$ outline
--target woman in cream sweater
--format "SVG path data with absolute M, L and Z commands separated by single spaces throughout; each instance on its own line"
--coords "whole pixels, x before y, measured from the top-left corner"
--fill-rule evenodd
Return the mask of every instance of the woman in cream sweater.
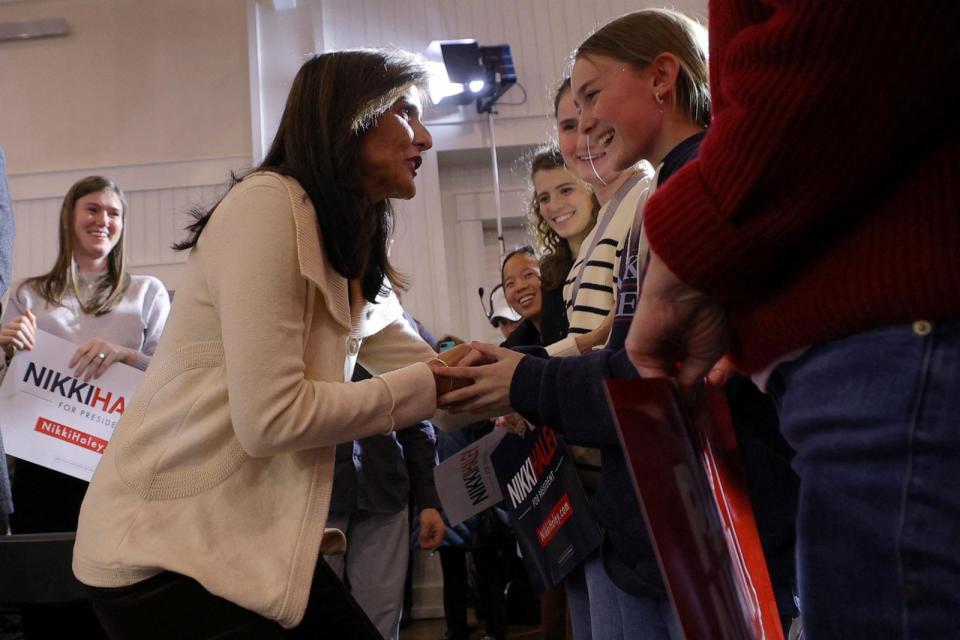
M 445 364 L 403 319 L 393 288 L 404 284 L 389 262 L 386 249 L 393 222 L 389 199 L 414 197 L 416 171 L 433 140 L 421 122 L 419 89 L 427 75 L 406 53 L 363 50 L 320 54 L 307 61 L 296 76 L 273 145 L 258 168 L 236 183 L 215 208 L 198 216 L 181 248 L 191 250 L 166 328 L 141 388 L 121 421 L 93 479 L 82 510 L 74 556 L 74 573 L 88 587 L 97 612 L 108 633 L 115 638 L 375 638 L 380 637 L 319 556 L 343 550 L 343 534 L 324 527 L 330 499 L 335 445 L 421 421 L 436 413 L 437 384 L 431 367 L 455 362 L 468 348 L 444 353 Z M 357 361 L 375 376 L 362 382 L 348 382 Z M 452 381 L 441 378 L 442 391 Z

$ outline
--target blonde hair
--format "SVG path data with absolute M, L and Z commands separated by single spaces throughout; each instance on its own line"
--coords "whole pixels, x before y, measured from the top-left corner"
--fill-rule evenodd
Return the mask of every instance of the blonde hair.
M 59 240 L 58 255 L 54 266 L 48 273 L 25 280 L 21 287 L 31 285 L 50 306 L 60 306 L 68 292 L 76 298 L 83 313 L 99 316 L 109 312 L 122 298 L 130 285 L 130 277 L 126 269 L 126 261 L 124 249 L 125 241 L 127 202 L 121 189 L 110 179 L 100 176 L 89 176 L 77 182 L 69 189 L 62 202 L 59 220 Z M 108 255 L 106 276 L 98 285 L 91 298 L 85 301 L 80 294 L 77 283 L 79 278 L 74 255 L 74 234 L 75 212 L 77 202 L 86 195 L 103 191 L 111 192 L 117 195 L 121 203 L 121 218 L 124 223 L 117 243 Z
M 657 55 L 666 52 L 675 55 L 681 66 L 676 82 L 677 91 L 676 102 L 692 120 L 705 127 L 710 124 L 711 104 L 708 76 L 707 34 L 704 27 L 681 13 L 665 9 L 644 9 L 626 15 L 612 21 L 600 28 L 587 38 L 575 51 L 575 59 L 593 55 L 613 58 L 629 64 L 638 70 L 643 70 L 653 62 Z

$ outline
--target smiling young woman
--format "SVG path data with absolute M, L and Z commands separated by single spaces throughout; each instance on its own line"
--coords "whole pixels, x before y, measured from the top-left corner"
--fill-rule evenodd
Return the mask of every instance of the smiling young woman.
M 526 321 L 531 322 L 539 332 L 541 325 L 542 301 L 540 266 L 532 247 L 525 246 L 511 252 L 505 257 L 502 267 L 502 284 L 508 304 Z
M 612 318 L 608 317 L 617 296 L 617 284 L 615 275 L 618 271 L 628 232 L 644 205 L 652 184 L 653 169 L 642 160 L 625 170 L 615 169 L 608 155 L 589 143 L 589 138 L 579 132 L 579 118 L 572 94 L 570 78 L 565 78 L 554 94 L 555 114 L 557 127 L 557 151 L 547 156 L 537 156 L 533 172 L 562 164 L 569 176 L 578 178 L 592 191 L 598 207 L 591 230 L 581 238 L 568 263 L 563 262 L 565 247 L 559 242 L 550 243 L 551 235 L 556 235 L 545 218 L 539 216 L 539 202 L 534 202 L 531 226 L 535 237 L 544 239 L 545 251 L 544 280 L 551 285 L 562 278 L 562 293 L 564 310 L 567 317 L 568 336 L 548 343 L 548 354 L 556 356 L 578 355 L 601 345 L 606 341 Z M 557 185 L 566 184 L 559 173 L 553 173 Z M 561 264 L 566 272 L 558 276 Z
M 127 206 L 122 191 L 112 180 L 92 175 L 74 184 L 64 197 L 60 212 L 59 252 L 53 268 L 44 275 L 28 278 L 15 285 L 0 330 L 0 345 L 6 357 L 0 361 L 0 370 L 17 351 L 33 349 L 38 329 L 79 344 L 70 362 L 74 375 L 85 380 L 98 377 L 117 361 L 145 370 L 157 346 L 171 304 L 166 289 L 156 277 L 127 274 L 123 242 Z M 87 483 L 45 468 L 21 461 L 13 487 L 15 510 L 10 524 L 18 534 L 75 530 Z
M 79 344 L 69 364 L 78 379 L 89 380 L 100 376 L 117 361 L 144 370 L 152 358 L 171 305 L 164 285 L 154 277 L 128 274 L 125 263 L 124 236 L 127 208 L 123 192 L 113 181 L 96 175 L 80 180 L 69 189 L 62 202 L 59 223 L 59 251 L 54 265 L 48 273 L 27 279 L 14 286 L 0 329 L 0 379 L 9 357 L 34 347 L 38 329 Z M 88 483 L 51 469 L 22 460 L 17 462 L 12 484 L 13 511 L 9 523 L 14 533 L 74 532 Z M 24 624 L 28 637 L 58 637 L 67 632 L 86 637 L 98 637 L 99 629 L 88 604 L 65 610 L 31 607 L 24 610 Z M 59 627 L 65 620 L 69 620 L 67 628 Z
M 568 76 L 561 83 L 554 95 L 555 116 L 557 129 L 557 144 L 566 166 L 571 172 L 590 186 L 602 206 L 606 204 L 630 176 L 632 172 L 615 169 L 607 153 L 595 145 L 591 147 L 589 138 L 579 133 L 579 111 L 570 89 L 571 81 Z
M 582 243 L 593 227 L 598 206 L 595 200 L 580 181 L 563 167 L 546 167 L 540 170 L 534 169 L 532 177 L 538 214 L 554 232 L 568 243 L 572 254 L 578 253 Z
M 92 192 L 80 198 L 76 203 L 73 223 L 76 242 L 74 249 L 74 257 L 81 272 L 105 271 L 107 257 L 113 248 L 119 241 L 123 226 L 123 203 L 115 191 L 105 190 Z
M 577 50 L 572 75 L 572 93 L 579 115 L 578 130 L 592 148 L 604 154 L 613 170 L 624 170 L 644 159 L 656 167 L 680 142 L 704 132 L 710 121 L 710 95 L 707 85 L 706 34 L 699 25 L 673 12 L 652 12 L 644 15 L 651 27 L 640 34 L 631 30 L 639 20 L 626 16 L 610 23 L 583 42 Z
M 32 348 L 37 328 L 80 344 L 70 364 L 77 376 L 87 379 L 98 377 L 116 361 L 146 370 L 170 307 L 166 289 L 158 279 L 148 276 L 131 275 L 127 272 L 124 248 L 124 231 L 127 208 L 123 193 L 117 185 L 107 178 L 92 176 L 78 181 L 68 191 L 61 206 L 58 256 L 52 269 L 46 274 L 25 279 L 15 286 L 0 332 L 0 345 L 9 359 L 17 350 Z
M 600 206 L 585 184 L 567 169 L 559 150 L 553 147 L 546 147 L 537 152 L 530 161 L 530 182 L 532 189 L 528 214 L 528 226 L 541 255 L 541 268 L 545 290 L 561 289 L 584 240 L 593 229 Z

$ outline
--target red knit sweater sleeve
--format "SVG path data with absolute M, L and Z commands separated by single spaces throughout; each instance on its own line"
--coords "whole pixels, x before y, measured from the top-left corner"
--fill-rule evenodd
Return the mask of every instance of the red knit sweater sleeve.
M 772 291 L 790 270 L 797 270 L 872 210 L 868 200 L 880 195 L 902 166 L 934 144 L 960 101 L 960 84 L 954 81 L 960 61 L 956 27 L 960 22 L 960 2 L 885 3 L 824 0 L 808 2 L 777 0 L 761 4 L 755 0 L 710 0 L 711 64 L 714 118 L 698 159 L 674 175 L 646 206 L 645 223 L 652 247 L 679 277 L 693 287 L 724 298 L 749 297 Z

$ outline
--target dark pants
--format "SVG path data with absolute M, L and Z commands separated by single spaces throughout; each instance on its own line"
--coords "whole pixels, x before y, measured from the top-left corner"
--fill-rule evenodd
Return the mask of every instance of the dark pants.
M 477 571 L 477 588 L 485 618 L 486 634 L 498 640 L 506 639 L 507 623 L 506 603 L 504 594 L 506 585 L 507 561 L 500 549 L 482 548 L 471 551 Z M 444 610 L 449 640 L 466 640 L 470 636 L 467 621 L 467 601 L 468 587 L 466 559 L 466 550 L 455 547 L 443 547 L 439 549 L 444 580 Z
M 17 460 L 11 486 L 15 512 L 10 517 L 10 527 L 14 534 L 57 532 L 76 532 L 80 509 L 89 483 L 57 471 L 23 460 Z
M 22 534 L 76 531 L 80 508 L 88 486 L 87 482 L 24 460 L 17 460 L 12 486 L 15 511 L 10 518 L 10 526 L 13 533 Z M 70 637 L 98 640 L 106 637 L 101 629 L 96 617 L 88 602 L 81 600 L 75 602 L 48 604 L 36 604 L 25 606 L 21 611 L 23 632 L 25 640 L 40 640 Z
M 305 616 L 296 629 L 284 629 L 276 622 L 210 593 L 194 579 L 171 572 L 165 572 L 130 586 L 118 588 L 88 588 L 92 604 L 104 628 L 112 639 L 161 640 L 176 638 L 183 640 L 221 639 L 248 640 L 293 638 L 369 640 L 382 640 L 381 636 L 327 565 L 320 559 L 316 567 Z M 249 588 L 257 589 L 254 581 Z

